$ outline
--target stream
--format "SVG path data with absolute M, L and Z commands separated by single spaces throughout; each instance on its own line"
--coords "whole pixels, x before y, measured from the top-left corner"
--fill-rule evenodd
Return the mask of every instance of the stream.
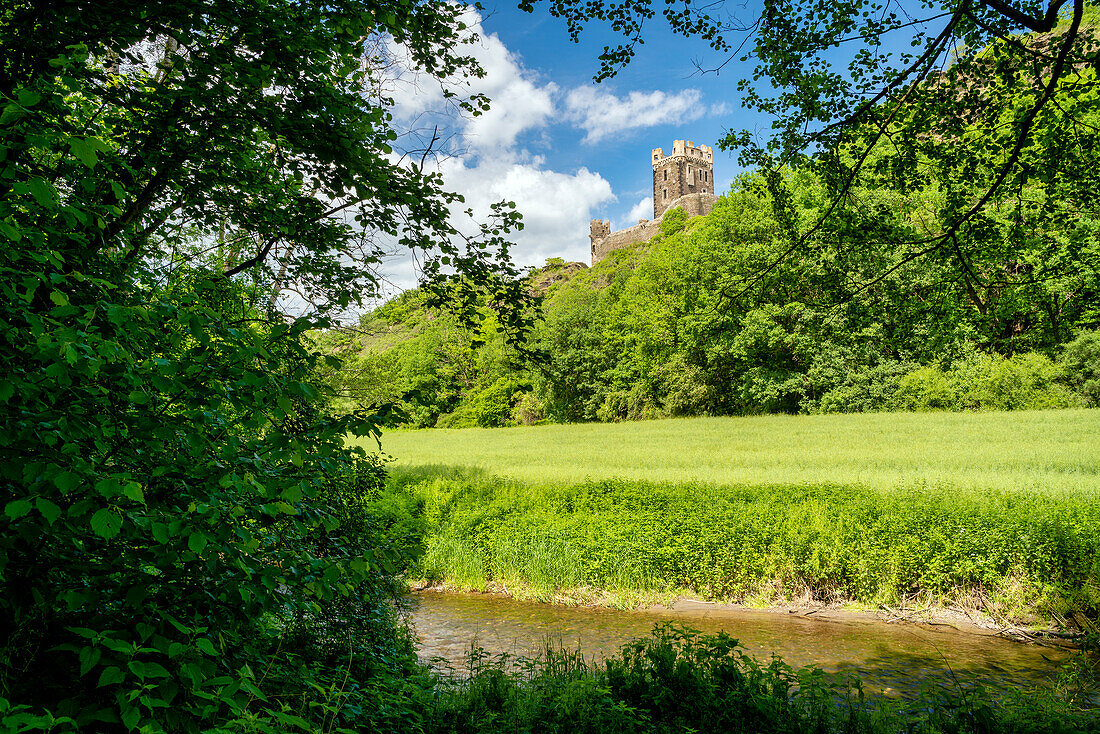
M 1003 691 L 1048 682 L 1068 655 L 1066 650 L 1019 643 L 991 635 L 957 630 L 950 626 L 887 622 L 856 615 L 820 619 L 782 612 L 730 608 L 698 602 L 679 603 L 676 609 L 657 608 L 640 611 L 622 611 L 605 608 L 569 607 L 516 600 L 496 594 L 416 593 L 411 623 L 419 639 L 421 659 L 462 672 L 472 645 L 480 647 L 491 656 L 534 657 L 548 642 L 582 652 L 587 660 L 597 660 L 615 653 L 624 642 L 649 635 L 654 623 L 672 621 L 708 633 L 724 631 L 739 640 L 747 652 L 766 664 L 774 653 L 796 668 L 814 664 L 826 672 L 858 675 L 868 693 L 901 696 L 915 694 L 928 685 L 971 686 L 977 683 Z

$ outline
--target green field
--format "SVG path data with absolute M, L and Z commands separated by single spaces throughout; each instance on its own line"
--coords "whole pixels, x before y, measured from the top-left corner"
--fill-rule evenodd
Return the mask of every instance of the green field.
M 399 467 L 432 465 L 478 469 L 490 474 L 530 482 L 572 482 L 613 478 L 657 482 L 702 482 L 720 485 L 804 484 L 829 483 L 877 488 L 950 486 L 971 489 L 1023 489 L 1093 494 L 1100 490 L 1100 409 L 996 413 L 897 413 L 844 415 L 695 418 L 612 424 L 553 425 L 496 429 L 431 430 L 387 433 L 382 446 Z
M 1056 623 L 1075 611 L 1095 616 L 1100 597 L 1100 410 L 1007 413 L 858 415 L 696 419 L 498 429 L 435 430 L 384 435 L 382 448 L 394 458 L 388 488 L 375 506 L 404 550 L 410 574 L 464 589 L 503 588 L 536 598 L 628 599 L 647 594 L 691 593 L 712 599 L 762 605 L 812 601 L 874 606 L 886 604 L 959 605 L 1019 623 Z

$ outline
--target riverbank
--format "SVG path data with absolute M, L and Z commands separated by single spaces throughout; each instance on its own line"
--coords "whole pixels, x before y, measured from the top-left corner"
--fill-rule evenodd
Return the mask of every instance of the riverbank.
M 554 590 L 548 595 L 522 587 L 516 592 L 501 584 L 489 584 L 484 591 L 460 590 L 446 584 L 427 585 L 421 580 L 410 584 L 410 592 L 417 595 L 444 594 L 464 594 L 493 597 L 564 607 L 598 608 L 647 614 L 663 620 L 682 618 L 686 623 L 699 618 L 740 618 L 747 614 L 807 619 L 844 624 L 866 622 L 903 625 L 929 631 L 951 630 L 958 633 L 983 637 L 994 637 L 1017 642 L 1067 650 L 1076 649 L 1085 632 L 1097 631 L 1086 619 L 1084 630 L 1072 618 L 1065 624 L 1026 628 L 1006 623 L 978 610 L 952 606 L 919 605 L 875 608 L 821 604 L 806 601 L 765 607 L 697 599 L 681 594 L 608 591 L 588 588 Z
M 957 609 L 993 620 L 1002 628 L 1071 630 L 1073 617 L 1094 619 L 1100 600 L 1100 504 L 1074 495 L 1036 495 L 1030 492 L 964 493 L 948 488 L 912 488 L 887 491 L 836 485 L 720 486 L 606 480 L 554 485 L 534 484 L 466 471 L 396 470 L 375 508 L 404 549 L 410 576 L 463 591 L 506 590 L 521 598 L 628 607 L 684 596 L 754 608 L 807 606 L 872 610 L 910 608 Z
M 691 602 L 627 611 L 598 607 L 574 607 L 520 601 L 497 594 L 463 594 L 434 591 L 414 595 L 410 624 L 416 635 L 422 661 L 439 658 L 458 671 L 468 670 L 470 648 L 476 646 L 482 653 L 508 667 L 519 661 L 537 656 L 549 645 L 583 655 L 591 665 L 599 666 L 633 640 L 649 638 L 655 629 L 670 626 L 692 629 L 710 635 L 725 634 L 738 641 L 740 649 L 765 664 L 776 655 L 797 669 L 813 665 L 834 676 L 859 677 L 863 691 L 874 696 L 891 689 L 909 698 L 918 695 L 933 682 L 947 686 L 982 684 L 998 691 L 1051 683 L 1074 653 L 1071 649 L 1019 644 L 988 631 L 960 631 L 949 625 L 892 624 L 871 614 L 855 612 L 827 615 L 755 610 Z
M 1072 632 L 1095 625 L 1100 598 L 1100 411 L 1047 411 L 1030 414 L 819 416 L 754 419 L 697 419 L 628 425 L 570 426 L 400 434 L 403 447 L 426 441 L 422 455 L 442 463 L 413 465 L 409 457 L 391 467 L 388 485 L 371 507 L 405 556 L 409 576 L 463 591 L 505 590 L 519 598 L 628 608 L 681 596 L 754 608 L 830 608 L 951 614 L 954 610 L 1025 638 L 1039 631 Z M 626 478 L 650 471 L 665 481 Z
M 423 731 L 608 732 L 732 731 L 897 733 L 902 732 L 1100 732 L 1093 691 L 1086 681 L 1068 674 L 1070 657 L 1057 651 L 951 632 L 920 632 L 881 623 L 831 623 L 779 614 L 763 621 L 759 612 L 741 620 L 669 619 L 658 614 L 525 603 L 490 594 L 422 594 L 409 622 L 420 642 L 420 657 L 442 676 L 442 683 L 418 700 L 430 704 Z

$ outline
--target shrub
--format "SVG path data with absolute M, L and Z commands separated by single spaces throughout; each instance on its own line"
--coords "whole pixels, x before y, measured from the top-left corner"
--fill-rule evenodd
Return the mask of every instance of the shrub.
M 915 411 L 954 410 L 959 408 L 959 400 L 951 381 L 938 363 L 916 368 L 912 372 L 902 375 L 898 380 L 896 389 L 891 401 L 891 407 L 898 410 Z
M 1077 338 L 1065 345 L 1060 361 L 1063 371 L 1062 380 L 1089 406 L 1100 406 L 1100 331 L 1088 331 L 1080 334 Z
M 1079 399 L 1061 384 L 1062 368 L 1044 355 L 1037 353 L 1021 354 L 1008 358 L 999 355 L 974 352 L 957 361 L 947 372 L 937 364 L 920 367 L 900 377 L 897 382 L 897 388 L 890 402 L 893 409 L 915 411 L 942 410 L 1034 410 L 1072 407 L 1079 404 Z
M 975 353 L 955 365 L 951 373 L 954 391 L 959 397 L 960 407 L 964 409 L 1007 410 L 1031 410 L 1069 407 L 1075 404 L 1073 397 L 1058 381 L 1062 370 L 1046 356 L 1038 353 L 1022 354 L 1007 358 L 994 354 Z
M 512 412 L 512 421 L 519 425 L 533 425 L 541 422 L 546 419 L 546 409 L 544 404 L 531 392 L 525 392 L 519 398 Z
M 852 365 L 837 370 L 840 374 L 832 376 L 831 384 L 818 400 L 803 399 L 801 406 L 805 412 L 818 413 L 844 413 L 867 412 L 886 410 L 895 402 L 901 379 L 913 369 L 913 363 L 890 360 L 871 365 Z M 820 368 L 816 361 L 808 376 L 812 380 L 820 376 Z

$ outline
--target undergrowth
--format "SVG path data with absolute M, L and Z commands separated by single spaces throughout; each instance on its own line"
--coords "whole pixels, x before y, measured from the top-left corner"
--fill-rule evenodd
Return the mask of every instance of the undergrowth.
M 867 697 L 856 679 L 839 679 L 814 668 L 794 669 L 777 657 L 764 664 L 751 657 L 728 634 L 706 635 L 681 626 L 657 625 L 651 637 L 633 641 L 599 667 L 588 665 L 580 654 L 548 644 L 543 655 L 508 666 L 505 660 L 489 660 L 477 649 L 471 654 L 469 675 L 439 681 L 422 710 L 421 731 L 433 733 L 500 732 L 641 733 L 656 732 L 860 732 L 866 734 L 900 732 L 1097 732 L 1100 725 L 1096 712 L 1071 703 L 1048 686 L 996 696 L 980 688 L 945 687 L 930 689 L 911 700 L 891 701 Z
M 658 592 L 684 588 L 709 599 L 764 604 L 793 600 L 884 605 L 920 597 L 942 605 L 966 603 L 1015 622 L 1045 623 L 1078 611 L 1093 618 L 1100 598 L 1100 507 L 1086 499 L 1064 494 L 1040 496 L 1023 491 L 966 492 L 924 487 L 887 491 L 840 485 L 720 486 L 611 480 L 537 485 L 466 471 L 397 470 L 393 472 L 383 498 L 394 527 L 404 534 L 409 575 L 468 591 L 494 585 L 521 588 L 542 599 L 559 590 L 588 587 L 608 591 Z

